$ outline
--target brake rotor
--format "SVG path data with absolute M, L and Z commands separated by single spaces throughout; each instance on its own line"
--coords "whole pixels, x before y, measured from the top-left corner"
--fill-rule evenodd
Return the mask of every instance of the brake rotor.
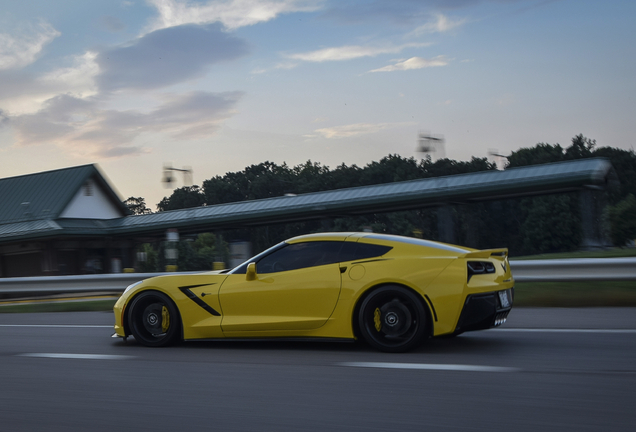
M 165 332 L 162 328 L 163 317 L 162 319 L 163 312 L 163 305 L 159 303 L 154 303 L 147 306 L 144 310 L 142 317 L 143 324 L 145 328 L 149 333 L 154 335 L 163 333 Z
M 410 329 L 412 321 L 412 316 L 410 311 L 407 306 L 397 299 L 395 299 L 383 305 L 380 309 L 382 318 L 381 323 L 383 332 L 389 336 L 400 336 L 406 333 Z

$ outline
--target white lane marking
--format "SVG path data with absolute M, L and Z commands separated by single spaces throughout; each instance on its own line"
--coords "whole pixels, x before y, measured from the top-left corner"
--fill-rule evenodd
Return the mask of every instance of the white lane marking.
M 134 358 L 134 356 L 118 355 L 89 354 L 81 354 L 59 353 L 26 353 L 24 354 L 19 354 L 16 356 L 27 357 L 45 358 L 64 359 L 80 359 L 103 360 L 122 360 Z
M 502 331 L 507 332 L 524 332 L 543 333 L 541 332 L 550 333 L 608 333 L 625 334 L 629 334 L 636 333 L 636 329 L 546 329 L 524 328 L 496 328 L 498 329 L 491 329 L 498 332 Z
M 42 328 L 111 328 L 112 330 L 113 326 L 111 324 L 110 326 L 104 325 L 48 325 L 44 324 L 40 325 L 28 325 L 6 324 L 0 324 L 0 327 L 9 327 Z
M 520 370 L 518 368 L 490 366 L 471 365 L 451 364 L 429 364 L 407 363 L 372 362 L 371 362 L 346 362 L 338 364 L 342 366 L 368 368 L 402 369 L 417 370 L 459 371 L 482 372 L 515 372 Z

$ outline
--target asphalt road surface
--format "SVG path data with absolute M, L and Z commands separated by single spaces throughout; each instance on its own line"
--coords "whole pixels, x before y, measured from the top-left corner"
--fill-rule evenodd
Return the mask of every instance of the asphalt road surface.
M 169 348 L 150 349 L 138 345 L 132 337 L 127 343 L 109 337 L 112 333 L 112 313 L 0 314 L 0 431 L 371 431 L 636 431 L 636 308 L 563 309 L 517 308 L 502 329 L 469 333 L 450 339 L 433 340 L 416 351 L 404 354 L 378 353 L 362 344 L 323 342 L 192 342 Z

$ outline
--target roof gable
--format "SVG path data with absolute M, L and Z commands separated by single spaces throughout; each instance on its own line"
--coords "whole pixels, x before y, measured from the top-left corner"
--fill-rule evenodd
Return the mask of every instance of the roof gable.
M 85 183 L 90 180 L 100 189 L 104 199 L 110 202 L 111 208 L 122 216 L 127 213 L 127 209 L 94 164 L 8 178 L 0 179 L 0 224 L 4 224 L 25 221 L 57 219 L 78 194 Z

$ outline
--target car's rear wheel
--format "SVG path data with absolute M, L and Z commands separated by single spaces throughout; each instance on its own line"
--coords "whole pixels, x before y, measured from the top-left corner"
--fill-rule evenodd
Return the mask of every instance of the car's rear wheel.
M 134 299 L 129 308 L 128 317 L 130 330 L 132 334 L 138 342 L 146 346 L 156 347 L 169 345 L 173 343 L 178 339 L 180 330 L 180 320 L 177 308 L 171 300 L 164 294 L 152 291 L 142 293 Z
M 362 337 L 372 346 L 381 351 L 388 352 L 403 352 L 414 348 L 422 342 L 426 333 L 427 317 L 425 308 L 415 293 L 401 286 L 383 286 L 372 291 L 363 301 L 359 309 L 358 324 Z

